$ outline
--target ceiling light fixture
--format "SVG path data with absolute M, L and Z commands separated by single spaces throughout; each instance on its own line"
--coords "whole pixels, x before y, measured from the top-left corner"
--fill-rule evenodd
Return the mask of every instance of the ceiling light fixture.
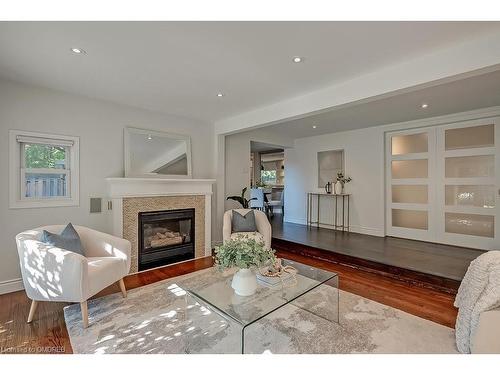
M 421 106 L 421 108 L 425 109 L 426 107 L 427 109 L 428 105 L 427 103 L 423 103 Z
M 315 125 L 313 125 L 312 128 L 315 129 L 318 127 Z
M 225 95 L 222 93 L 217 93 L 217 97 L 222 97 Z
M 303 58 L 299 56 L 295 56 L 292 61 L 295 63 L 299 63 L 303 62 Z
M 86 51 L 80 48 L 71 48 L 71 51 L 76 54 L 85 54 L 86 52 Z
M 148 135 L 147 138 L 148 140 L 152 140 L 152 136 L 150 135 Z

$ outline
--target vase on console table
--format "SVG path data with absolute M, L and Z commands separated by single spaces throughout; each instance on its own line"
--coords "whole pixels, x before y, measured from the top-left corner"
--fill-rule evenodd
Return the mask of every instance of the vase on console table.
M 231 285 L 237 295 L 242 296 L 249 296 L 254 294 L 257 288 L 257 283 L 256 274 L 251 270 L 247 268 L 240 269 L 234 274 Z
M 343 194 L 344 190 L 344 188 L 343 184 L 339 181 L 337 181 L 334 185 L 334 194 Z

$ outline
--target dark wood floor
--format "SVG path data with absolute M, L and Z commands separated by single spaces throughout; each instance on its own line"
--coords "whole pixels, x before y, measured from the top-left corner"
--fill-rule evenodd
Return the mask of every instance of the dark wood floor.
M 453 246 L 389 237 L 380 237 L 354 233 L 346 233 L 323 228 L 309 228 L 304 225 L 283 222 L 278 214 L 272 220 L 273 238 L 287 241 L 366 260 L 445 278 L 461 281 L 471 261 L 484 252 L 475 249 Z
M 278 255 L 285 258 L 291 259 L 339 273 L 340 289 L 368 298 L 449 327 L 454 327 L 457 312 L 453 305 L 454 295 L 408 284 L 400 281 L 343 265 L 335 264 L 282 251 Z M 56 353 L 72 353 L 71 347 L 63 316 L 63 307 L 67 304 L 59 303 L 40 303 L 34 321 L 30 324 L 25 323 L 27 318 L 30 304 L 24 291 L 0 295 L 0 347 L 3 352 L 12 352 L 16 353 L 31 352 L 36 353 L 39 348 L 53 348 Z M 136 288 L 169 278 L 203 269 L 212 266 L 212 258 L 208 257 L 148 271 L 125 277 L 125 284 L 128 289 Z M 96 297 L 113 293 L 119 292 L 118 286 L 114 285 L 99 293 Z

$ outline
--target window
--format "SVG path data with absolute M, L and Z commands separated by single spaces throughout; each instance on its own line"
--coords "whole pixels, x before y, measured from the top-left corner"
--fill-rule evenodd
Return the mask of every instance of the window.
M 46 207 L 70 206 L 79 204 L 78 187 L 78 150 L 79 142 L 78 137 L 73 137 L 18 131 L 10 131 L 10 208 Z
M 267 185 L 270 184 L 276 184 L 277 176 L 277 171 L 275 170 L 262 170 L 261 173 L 261 181 L 262 183 Z

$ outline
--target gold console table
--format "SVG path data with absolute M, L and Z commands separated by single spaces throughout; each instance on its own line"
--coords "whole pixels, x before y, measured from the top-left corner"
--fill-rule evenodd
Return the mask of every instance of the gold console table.
M 320 224 L 332 226 L 336 230 L 345 231 L 349 232 L 349 216 L 350 194 L 332 194 L 317 192 L 307 192 L 307 226 L 310 228 L 315 224 L 318 229 Z M 321 197 L 331 197 L 334 201 L 334 220 L 333 224 L 320 222 L 320 205 Z M 317 210 L 316 221 L 313 221 L 313 201 L 316 197 L 317 203 Z M 339 209 L 341 206 L 341 217 L 339 221 Z

